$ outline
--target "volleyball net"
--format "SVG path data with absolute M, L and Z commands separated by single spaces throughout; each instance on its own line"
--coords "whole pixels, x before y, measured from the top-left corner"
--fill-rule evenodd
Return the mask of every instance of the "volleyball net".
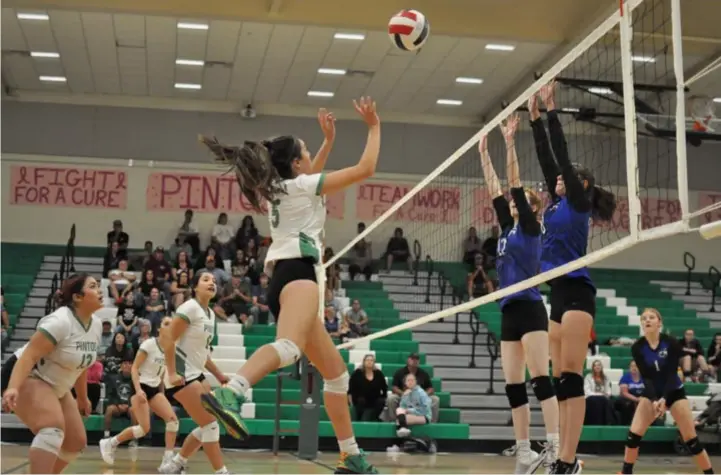
M 538 77 L 524 92 L 504 106 L 502 111 L 419 183 L 411 187 L 329 261 L 327 266 L 348 255 L 361 239 L 373 242 L 376 259 L 386 252 L 384 245 L 399 227 L 421 261 L 417 263 L 424 272 L 441 272 L 464 303 L 447 308 L 427 306 L 429 314 L 340 346 L 348 349 L 363 340 L 372 340 L 480 307 L 503 297 L 595 263 L 644 242 L 691 231 L 693 219 L 720 206 L 720 202 L 700 210 L 699 203 L 690 203 L 687 179 L 687 146 L 703 146 L 704 140 L 714 140 L 713 133 L 689 129 L 681 33 L 680 0 L 627 0 L 561 59 Z M 592 223 L 587 256 L 509 287 L 478 297 L 466 281 L 476 267 L 485 265 L 492 278 L 494 240 L 483 242 L 494 236 L 497 220 L 481 168 L 478 144 L 483 135 L 488 137 L 488 151 L 506 192 L 506 146 L 499 127 L 512 113 L 520 114 L 520 125 L 514 141 L 523 185 L 538 192 L 548 202 L 547 186 L 539 165 L 527 107 L 528 99 L 555 78 L 557 83 L 555 101 L 571 160 L 594 172 L 596 184 L 614 193 L 618 204 L 612 220 Z M 472 227 L 476 232 L 479 248 L 467 240 Z M 540 102 L 543 123 L 548 134 L 548 119 Z M 479 251 L 482 263 L 472 257 L 471 251 Z

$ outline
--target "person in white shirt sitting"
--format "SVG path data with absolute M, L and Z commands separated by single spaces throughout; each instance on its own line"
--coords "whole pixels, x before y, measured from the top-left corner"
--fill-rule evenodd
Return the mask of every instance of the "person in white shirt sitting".
M 135 282 L 136 278 L 134 273 L 128 271 L 128 263 L 127 259 L 121 259 L 118 263 L 118 268 L 109 271 L 108 276 L 110 280 L 109 291 L 112 297 L 116 303 L 122 300 L 124 296 L 131 288 L 131 284 Z
M 599 360 L 594 360 L 591 372 L 586 375 L 584 383 L 584 391 L 586 399 L 586 404 L 585 425 L 611 425 L 615 424 L 615 417 L 610 399 L 611 395 L 611 382 L 604 372 L 603 363 Z
M 220 213 L 217 223 L 213 227 L 211 237 L 212 246 L 215 247 L 222 259 L 229 259 L 233 254 L 232 245 L 233 247 L 234 231 L 232 226 L 228 224 L 228 217 L 226 213 Z

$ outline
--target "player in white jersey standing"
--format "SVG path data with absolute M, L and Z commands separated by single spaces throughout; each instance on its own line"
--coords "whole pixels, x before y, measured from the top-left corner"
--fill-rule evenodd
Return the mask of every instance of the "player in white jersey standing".
M 172 457 L 180 423 L 162 389 L 163 376 L 166 368 L 164 352 L 160 346 L 159 337 L 154 337 L 146 340 L 141 344 L 132 366 L 131 375 L 133 381 L 134 393 L 131 398 L 131 410 L 138 424 L 127 428 L 114 437 L 103 439 L 99 442 L 99 446 L 102 458 L 109 466 L 114 464 L 116 448 L 124 442 L 141 438 L 150 431 L 150 410 L 164 420 L 166 425 L 165 438 L 165 452 L 161 466 Z M 159 331 L 161 335 L 166 331 L 172 321 L 170 317 L 165 317 L 162 321 Z
M 59 473 L 78 456 L 87 444 L 86 432 L 81 415 L 89 415 L 92 409 L 87 394 L 86 369 L 94 363 L 101 339 L 102 327 L 100 319 L 92 314 L 102 307 L 102 294 L 98 281 L 86 274 L 71 275 L 61 286 L 61 307 L 49 315 L 41 319 L 34 334 L 15 364 L 6 390 L 3 396 L 3 403 L 23 421 L 35 435 L 29 451 L 30 473 Z M 72 397 L 71 388 L 76 390 L 77 401 Z
M 367 143 L 359 162 L 354 166 L 326 174 L 321 172 L 326 158 L 312 160 L 305 143 L 294 136 L 284 136 L 257 143 L 247 142 L 241 147 L 223 146 L 215 139 L 200 137 L 221 162 L 232 165 L 241 191 L 255 209 L 260 210 L 264 200 L 270 204 L 269 216 L 272 241 L 266 260 L 266 271 L 272 275 L 267 295 L 269 307 L 277 319 L 276 340 L 256 350 L 227 386 L 240 396 L 271 372 L 294 363 L 305 353 L 324 378 L 324 403 L 339 442 L 341 456 L 334 473 L 377 473 L 376 469 L 367 462 L 354 437 L 347 397 L 349 378 L 346 365 L 319 317 L 319 309 L 324 293 L 324 271 L 321 264 L 322 238 L 326 216 L 325 196 L 339 191 L 374 175 L 380 150 L 380 123 L 374 102 L 369 98 L 362 98 L 358 103 L 354 102 L 355 108 L 368 127 Z M 231 435 L 248 436 L 238 412 L 224 406 L 210 393 L 202 396 L 205 407 L 221 421 Z M 333 117 L 320 117 L 323 129 L 333 128 Z
M 193 298 L 185 302 L 176 309 L 169 328 L 160 335 L 161 346 L 164 352 L 167 373 L 166 384 L 166 396 L 179 402 L 198 427 L 193 430 L 185 440 L 179 453 L 158 468 L 161 473 L 180 473 L 185 472 L 188 458 L 202 446 L 216 474 L 225 474 L 229 473 L 224 464 L 219 440 L 220 436 L 220 428 L 215 416 L 207 411 L 201 404 L 201 395 L 211 390 L 204 382 L 204 370 L 208 371 L 222 384 L 228 383 L 228 379 L 217 367 L 210 358 L 211 346 L 215 331 L 215 315 L 210 305 L 210 300 L 216 295 L 216 281 L 210 272 L 200 272 L 194 276 L 191 286 Z

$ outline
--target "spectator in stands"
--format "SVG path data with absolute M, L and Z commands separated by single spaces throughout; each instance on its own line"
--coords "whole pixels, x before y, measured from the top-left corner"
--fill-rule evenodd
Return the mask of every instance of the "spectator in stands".
M 163 247 L 159 246 L 154 249 L 153 257 L 145 264 L 145 270 L 152 270 L 155 278 L 155 286 L 164 293 L 166 300 L 170 300 L 170 289 L 172 281 L 172 266 L 165 260 Z
M 260 243 L 257 258 L 257 267 L 263 271 L 266 258 L 272 239 L 268 237 L 261 240 Z
M 135 354 L 136 354 L 142 343 L 148 339 L 152 338 L 152 326 L 150 321 L 145 318 L 141 318 L 138 322 L 139 333 L 131 342 L 132 347 Z
M 110 246 L 112 242 L 117 242 L 119 245 L 119 249 L 124 252 L 127 250 L 129 242 L 129 235 L 123 231 L 123 225 L 121 220 L 117 219 L 113 221 L 113 229 L 107 233 L 107 245 Z
M 234 231 L 232 226 L 228 224 L 228 216 L 225 212 L 219 214 L 217 222 L 213 227 L 211 235 L 211 245 L 216 248 L 216 252 L 220 255 L 221 259 L 229 259 L 232 254 Z
M 619 382 L 620 396 L 614 403 L 614 407 L 620 416 L 620 425 L 630 425 L 640 398 L 644 391 L 645 385 L 635 362 L 632 360 L 629 366 L 629 371 L 624 373 Z
M 248 273 L 250 265 L 250 261 L 247 257 L 244 249 L 237 249 L 235 255 L 235 256 L 231 263 L 231 275 L 240 276 L 246 276 Z
M 191 246 L 186 242 L 182 241 L 180 237 L 176 237 L 173 243 L 170 247 L 168 251 L 169 259 L 173 262 L 177 262 L 178 256 L 180 252 L 186 252 L 186 259 L 189 263 L 193 254 L 193 250 Z
M 482 254 L 482 246 L 475 227 L 471 226 L 468 231 L 467 236 L 463 242 L 463 262 L 467 264 L 471 269 L 475 269 L 475 256 L 478 254 Z
M 208 258 L 212 257 L 216 259 L 215 266 L 216 269 L 226 270 L 222 259 L 219 258 L 215 249 L 210 245 L 205 251 L 200 258 L 196 259 L 194 267 L 195 273 L 196 273 L 202 269 L 204 269 Z M 228 269 L 229 271 L 232 269 Z
M 258 248 L 255 240 L 249 240 L 246 247 L 245 251 L 245 255 L 247 259 L 248 263 L 248 269 L 247 276 L 250 278 L 253 285 L 258 285 L 260 274 L 264 271 L 258 264 Z
M 324 313 L 324 324 L 326 330 L 332 338 L 336 338 L 344 342 L 347 340 L 349 331 L 347 327 L 339 317 L 335 308 L 330 305 L 326 305 Z
M 105 411 L 104 426 L 104 435 L 106 438 L 110 436 L 110 431 L 113 418 L 126 417 L 130 417 L 130 400 L 133 390 L 133 385 L 131 375 L 132 361 L 123 361 L 119 373 L 110 375 L 106 374 L 106 395 L 108 404 Z
M 475 268 L 472 272 L 468 274 L 467 283 L 467 291 L 470 300 L 493 292 L 494 288 L 493 282 L 489 278 L 484 269 L 483 262 L 483 256 L 480 254 L 475 254 Z
M 340 287 L 340 266 L 336 263 L 326 269 L 326 288 L 330 289 L 334 291 Z M 334 257 L 334 252 L 331 247 L 327 247 L 324 252 L 323 263 L 327 263 L 331 259 Z
M 186 250 L 181 250 L 177 255 L 174 261 L 175 263 L 171 271 L 172 279 L 177 280 L 177 275 L 184 272 L 184 273 L 188 274 L 189 281 L 192 280 L 194 273 L 190 259 L 190 255 Z
M 87 370 L 87 388 L 88 398 L 90 399 L 92 411 L 96 411 L 101 395 L 101 384 L 103 376 L 103 365 L 101 361 L 96 360 Z
M 364 358 L 361 366 L 354 371 L 350 379 L 348 394 L 350 404 L 354 407 L 356 420 L 366 422 L 377 422 L 385 406 L 388 388 L 385 376 L 379 369 L 375 367 L 375 356 L 372 354 L 367 354 Z
M 206 258 L 205 267 L 199 270 L 199 273 L 207 272 L 213 275 L 215 279 L 217 287 L 225 286 L 228 281 L 228 275 L 220 268 L 216 267 L 216 258 L 214 255 L 210 255 Z
M 423 369 L 419 367 L 420 358 L 417 353 L 411 353 L 407 360 L 407 365 L 396 372 L 393 377 L 392 386 L 392 394 L 388 396 L 387 403 L 389 420 L 395 420 L 397 415 L 396 411 L 406 388 L 404 381 L 407 374 L 413 374 L 415 377 L 415 381 L 428 395 L 431 399 L 431 422 L 437 422 L 438 418 L 440 399 L 434 394 L 434 390 L 430 376 Z
M 101 341 L 99 347 L 98 345 L 97 358 L 103 361 L 107 351 L 113 343 L 114 335 L 112 331 L 112 325 L 110 321 L 106 320 L 102 321 L 102 326 Z
M 275 317 L 269 309 L 267 296 L 269 281 L 268 274 L 262 273 L 259 279 L 259 285 L 253 293 L 251 312 L 254 321 L 260 324 L 275 324 Z
M 221 296 L 214 308 L 216 316 L 224 320 L 234 322 L 240 322 L 249 327 L 253 324 L 253 320 L 250 310 L 250 305 L 252 302 L 251 284 L 248 278 L 234 275 L 225 285 L 221 292 Z
M 187 243 L 191 246 L 193 255 L 198 255 L 200 252 L 199 232 L 192 222 L 193 218 L 193 211 L 189 209 L 184 212 L 184 220 L 179 229 L 177 237 L 181 243 Z
M 153 245 L 152 241 L 146 241 L 144 245 L 143 250 L 139 253 L 134 254 L 129 258 L 130 262 L 131 269 L 136 270 L 144 269 L 148 261 L 152 258 L 153 250 Z
M 146 299 L 144 317 L 151 323 L 151 332 L 153 335 L 157 335 L 163 318 L 166 314 L 166 307 L 161 294 L 157 288 L 152 288 L 149 297 Z
M 409 436 L 411 432 L 408 426 L 423 425 L 430 423 L 432 418 L 432 402 L 430 397 L 419 385 L 414 374 L 410 373 L 404 377 L 404 390 L 400 400 L 400 407 L 396 408 L 397 429 L 396 433 L 398 437 L 404 438 Z
M 114 241 L 108 247 L 104 256 L 103 265 L 103 277 L 108 277 L 110 270 L 118 268 L 119 261 L 123 259 L 127 259 L 127 253 L 120 250 L 119 243 Z
M 349 272 L 351 280 L 355 280 L 356 275 L 363 273 L 367 281 L 369 281 L 373 272 L 372 265 L 372 243 L 363 238 L 352 247 L 349 253 L 350 263 L 349 268 Z M 365 229 L 365 224 L 361 222 L 357 225 L 357 230 L 360 235 Z
M 152 269 L 148 269 L 144 271 L 143 280 L 138 284 L 139 296 L 140 304 L 144 306 L 145 298 L 149 297 L 152 289 L 156 287 L 156 283 L 154 271 Z M 137 299 L 136 302 L 137 305 Z
M 134 356 L 133 350 L 127 344 L 127 340 L 124 333 L 120 332 L 116 332 L 113 338 L 113 343 L 106 352 L 104 360 L 104 369 L 106 375 L 112 375 L 119 374 L 121 370 L 121 366 L 124 362 L 128 362 L 132 363 Z
M 719 370 L 721 366 L 721 333 L 716 333 L 708 349 L 707 356 L 707 360 L 717 380 L 718 380 Z
M 333 307 L 334 311 L 337 313 L 341 311 L 342 305 L 339 299 L 335 297 L 334 292 L 329 288 L 325 288 L 325 297 L 324 301 L 326 307 L 330 306 Z
M 487 270 L 495 268 L 495 264 L 497 252 L 497 248 L 499 235 L 499 227 L 494 225 L 491 229 L 491 236 L 486 239 L 482 245 L 483 267 Z
M 615 423 L 615 420 L 610 399 L 611 395 L 611 382 L 604 372 L 603 363 L 599 360 L 595 360 L 592 365 L 592 371 L 585 376 L 584 390 L 586 401 L 585 425 L 610 425 Z
M 2 333 L 0 347 L 3 352 L 9 343 L 10 322 L 9 315 L 4 305 L 4 294 L 0 298 L 0 313 L 2 325 Z
M 356 338 L 369 335 L 369 326 L 368 328 L 369 319 L 367 313 L 362 309 L 358 299 L 354 299 L 352 302 L 352 306 L 343 313 L 343 320 L 350 330 L 350 338 Z
M 128 293 L 123 301 L 117 306 L 117 316 L 118 324 L 115 330 L 118 333 L 123 333 L 127 340 L 131 340 L 139 334 L 139 329 L 137 325 L 140 312 L 138 312 L 133 294 Z
M 702 347 L 699 341 L 695 337 L 694 329 L 687 329 L 684 334 L 684 338 L 681 342 L 683 354 L 681 361 L 682 368 L 686 382 L 698 382 L 706 379 L 705 376 L 713 376 L 714 371 L 710 368 L 706 361 Z
M 190 278 L 188 273 L 184 272 L 177 273 L 177 280 L 174 281 L 171 286 L 172 303 L 173 309 L 176 309 L 183 303 L 191 297 Z
M 130 292 L 136 279 L 136 275 L 128 270 L 128 263 L 127 259 L 123 258 L 117 262 L 117 267 L 110 270 L 107 276 L 109 278 L 110 282 L 108 289 L 111 296 L 116 304 L 122 300 L 126 294 Z
M 248 241 L 252 240 L 256 241 L 256 245 L 258 244 L 259 234 L 254 222 L 253 216 L 246 215 L 243 219 L 237 231 L 235 238 L 235 243 L 236 249 L 246 249 L 247 247 Z
M 394 235 L 389 239 L 385 255 L 386 263 L 386 270 L 390 272 L 393 262 L 406 262 L 408 267 L 408 271 L 412 272 L 413 268 L 411 252 L 407 239 L 404 237 L 402 228 L 398 227 L 394 230 Z

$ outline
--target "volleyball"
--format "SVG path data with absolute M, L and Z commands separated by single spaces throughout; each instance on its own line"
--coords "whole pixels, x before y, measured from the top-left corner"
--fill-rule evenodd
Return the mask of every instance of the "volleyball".
M 429 35 L 430 26 L 426 18 L 421 12 L 414 10 L 403 10 L 392 16 L 390 20 L 388 27 L 389 36 L 393 44 L 398 48 L 404 51 L 415 51 L 422 47 Z

